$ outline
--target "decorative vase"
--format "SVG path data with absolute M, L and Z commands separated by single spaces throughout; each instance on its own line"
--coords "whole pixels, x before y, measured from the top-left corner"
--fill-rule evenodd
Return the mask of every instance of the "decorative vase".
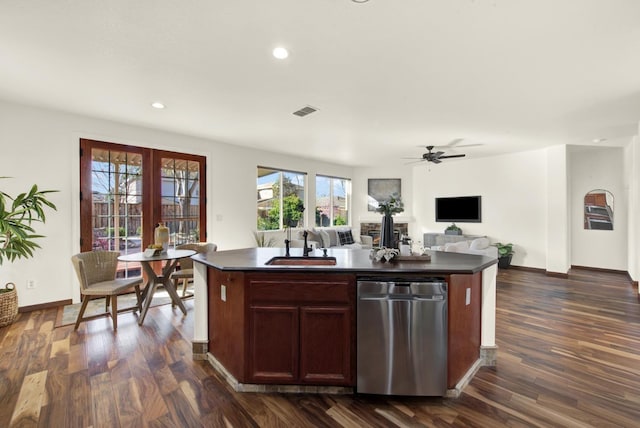
M 154 231 L 154 243 L 158 245 L 162 245 L 162 251 L 167 251 L 169 242 L 169 229 L 165 226 L 164 222 L 160 222 Z
M 393 217 L 390 215 L 384 215 L 382 218 L 381 228 L 380 243 L 381 247 L 391 248 L 395 248 L 394 226 Z

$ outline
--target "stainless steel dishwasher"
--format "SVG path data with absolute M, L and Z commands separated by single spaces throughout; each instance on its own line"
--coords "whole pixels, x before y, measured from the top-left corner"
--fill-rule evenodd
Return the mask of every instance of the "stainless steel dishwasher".
M 418 280 L 363 278 L 358 281 L 357 326 L 357 393 L 401 395 L 444 396 L 447 389 L 447 285 L 443 278 L 426 278 Z

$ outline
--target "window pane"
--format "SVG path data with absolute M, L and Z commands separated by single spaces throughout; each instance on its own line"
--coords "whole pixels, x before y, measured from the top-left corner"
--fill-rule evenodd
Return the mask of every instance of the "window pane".
M 316 176 L 316 209 L 315 222 L 316 226 L 326 227 L 332 225 L 349 225 L 349 198 L 351 181 L 347 179 L 320 176 Z
M 257 180 L 257 230 L 276 230 L 286 226 L 293 227 L 304 227 L 304 198 L 306 174 L 302 173 L 276 170 L 262 167 L 258 167 Z
M 333 204 L 333 225 L 347 225 L 349 220 L 347 198 L 348 194 L 347 189 L 347 179 L 337 179 L 333 178 L 333 196 L 332 200 Z
M 316 176 L 316 202 L 315 225 L 321 227 L 326 227 L 331 225 L 331 184 L 331 177 Z

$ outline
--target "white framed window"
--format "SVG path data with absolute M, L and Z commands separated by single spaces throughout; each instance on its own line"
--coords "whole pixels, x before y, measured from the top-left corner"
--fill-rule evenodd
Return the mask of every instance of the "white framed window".
M 315 225 L 321 227 L 345 225 L 350 225 L 350 218 L 349 211 L 351 191 L 351 179 L 317 175 L 316 178 L 316 200 Z
M 282 229 L 287 226 L 292 227 L 304 227 L 304 204 L 307 173 L 291 171 L 259 166 L 257 170 L 257 230 L 275 230 Z

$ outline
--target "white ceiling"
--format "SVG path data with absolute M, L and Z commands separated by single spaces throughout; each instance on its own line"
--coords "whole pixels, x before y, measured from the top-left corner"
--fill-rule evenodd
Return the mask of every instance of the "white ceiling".
M 592 144 L 594 138 L 607 138 L 606 145 L 620 145 L 637 132 L 640 115 L 640 0 L 371 0 L 360 5 L 349 0 L 107 0 L 1 0 L 0 5 L 0 98 L 187 134 L 228 143 L 283 152 L 355 166 L 408 162 L 401 157 L 419 157 L 424 151 L 419 145 L 444 145 L 457 138 L 465 138 L 461 144 L 483 144 L 455 151 L 475 157 L 558 144 Z M 270 53 L 277 44 L 287 47 L 291 54 L 287 60 L 275 60 Z M 320 110 L 302 119 L 291 113 L 307 104 Z M 163 110 L 152 109 L 149 103 L 160 100 L 168 106 Z

